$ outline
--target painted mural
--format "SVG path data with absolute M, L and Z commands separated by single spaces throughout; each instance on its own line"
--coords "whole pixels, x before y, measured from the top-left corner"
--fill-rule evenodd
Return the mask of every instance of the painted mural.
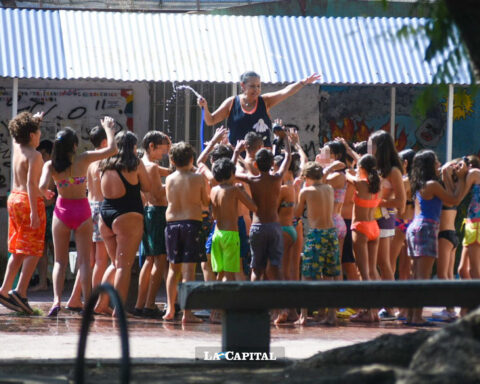
M 339 136 L 353 142 L 366 140 L 371 132 L 379 129 L 390 130 L 390 88 L 377 86 L 361 87 L 342 87 L 318 86 L 305 88 L 296 95 L 271 110 L 272 118 L 282 118 L 285 124 L 298 127 L 302 144 L 309 158 L 313 158 L 323 143 Z M 446 95 L 437 94 L 438 102 L 432 104 L 424 115 L 416 113 L 415 103 L 423 89 L 418 87 L 397 87 L 396 99 L 395 139 L 398 150 L 410 148 L 417 150 L 424 148 L 434 149 L 441 161 L 445 160 L 446 152 L 446 142 L 447 106 Z M 459 157 L 465 154 L 478 154 L 480 150 L 480 104 L 468 89 L 456 88 L 454 96 L 453 151 L 453 157 Z M 265 86 L 263 92 L 276 90 L 281 87 Z
M 18 111 L 45 112 L 44 120 L 42 124 L 42 139 L 54 139 L 56 132 L 67 126 L 76 130 L 80 140 L 79 147 L 80 152 L 91 147 L 88 137 L 90 129 L 99 123 L 100 118 L 106 115 L 112 116 L 116 122 L 116 130 L 128 129 L 133 131 L 133 91 L 129 89 L 109 90 L 81 89 L 19 89 Z M 11 157 L 10 136 L 8 130 L 8 122 L 11 116 L 12 96 L 10 89 L 0 89 L 0 196 L 6 196 L 10 183 L 10 163 Z

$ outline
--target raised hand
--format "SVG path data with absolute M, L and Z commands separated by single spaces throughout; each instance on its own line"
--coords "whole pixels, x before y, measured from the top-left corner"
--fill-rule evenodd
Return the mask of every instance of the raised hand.
M 205 98 L 201 97 L 197 98 L 197 104 L 202 108 L 208 109 L 206 108 L 208 108 L 208 104 Z
M 305 85 L 310 84 L 321 79 L 321 75 L 316 73 L 315 73 L 302 80 L 302 84 Z
M 105 115 L 104 119 L 101 119 L 101 124 L 104 129 L 113 129 L 115 124 L 115 120 L 112 117 L 106 116 Z

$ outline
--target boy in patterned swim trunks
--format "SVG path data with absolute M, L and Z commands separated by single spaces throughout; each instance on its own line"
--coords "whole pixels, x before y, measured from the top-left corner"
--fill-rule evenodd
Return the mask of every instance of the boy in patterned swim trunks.
M 303 171 L 303 176 L 305 179 L 305 185 L 300 192 L 297 205 L 294 212 L 295 216 L 301 216 L 306 204 L 307 208 L 307 216 L 310 229 L 305 239 L 304 254 L 303 252 L 301 271 L 303 280 L 332 280 L 341 273 L 341 269 L 339 255 L 339 245 L 336 228 L 332 219 L 334 204 L 334 193 L 333 189 L 330 185 L 322 183 L 323 171 L 321 166 L 315 162 L 308 162 Z M 329 307 L 327 317 L 323 323 L 329 325 L 337 325 L 336 313 L 335 309 Z M 307 309 L 302 309 L 300 317 L 296 323 L 302 325 L 306 324 L 307 318 Z
M 40 123 L 43 117 L 43 113 L 33 115 L 27 112 L 22 112 L 10 121 L 8 128 L 14 140 L 12 164 L 13 174 L 12 191 L 8 198 L 7 205 L 9 217 L 8 250 L 12 255 L 9 259 L 2 286 L 0 288 L 0 303 L 11 310 L 23 312 L 29 314 L 33 313 L 26 296 L 29 282 L 37 265 L 39 258 L 43 256 L 46 224 L 45 206 L 42 193 L 39 189 L 39 184 L 43 163 L 42 156 L 36 149 L 40 142 Z M 20 277 L 16 289 L 11 290 L 15 277 L 21 268 Z M 51 190 L 45 197 L 52 198 Z
M 200 235 L 202 220 L 202 205 L 209 206 L 209 197 L 207 193 L 204 177 L 200 174 L 195 173 L 193 165 L 194 159 L 194 149 L 189 143 L 180 142 L 172 145 L 170 152 L 170 162 L 177 169 L 166 178 L 166 195 L 168 203 L 166 214 L 167 225 L 165 231 L 167 258 L 170 263 L 167 279 L 167 311 L 163 319 L 171 322 L 175 315 L 175 303 L 177 292 L 178 277 L 183 273 L 183 281 L 189 281 L 194 280 L 196 263 L 201 262 L 202 248 L 206 244 L 201 244 Z M 193 315 L 191 310 L 184 310 L 182 323 L 193 322 L 201 322 L 202 320 Z

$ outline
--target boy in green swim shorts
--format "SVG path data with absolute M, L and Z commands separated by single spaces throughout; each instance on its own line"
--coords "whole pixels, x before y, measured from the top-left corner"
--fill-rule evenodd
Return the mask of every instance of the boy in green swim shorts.
M 307 216 L 310 229 L 305 239 L 304 251 L 302 257 L 302 261 L 301 272 L 303 280 L 331 280 L 340 275 L 339 245 L 336 228 L 333 222 L 334 193 L 333 189 L 330 185 L 322 183 L 323 173 L 322 167 L 317 162 L 308 162 L 304 167 L 302 175 L 305 179 L 305 185 L 300 192 L 297 204 L 294 211 L 294 216 L 301 216 L 305 206 L 307 207 Z M 329 307 L 327 317 L 322 323 L 329 325 L 336 325 L 336 310 Z M 301 325 L 305 324 L 307 320 L 307 309 L 302 309 L 300 317 L 297 323 Z
M 235 273 L 240 272 L 240 242 L 238 228 L 238 204 L 239 200 L 243 204 L 251 211 L 256 212 L 257 206 L 243 188 L 242 184 L 235 184 L 235 164 L 229 159 L 223 158 L 216 161 L 213 165 L 212 170 L 214 178 L 220 184 L 211 189 L 211 200 L 213 211 L 213 215 L 216 220 L 216 226 L 212 241 L 211 259 L 213 271 L 217 273 L 217 280 L 235 280 Z

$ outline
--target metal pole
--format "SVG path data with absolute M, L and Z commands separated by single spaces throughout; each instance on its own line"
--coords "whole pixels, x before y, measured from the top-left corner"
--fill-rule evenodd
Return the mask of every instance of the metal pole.
M 391 117 L 390 122 L 390 132 L 395 142 L 395 115 L 396 95 L 396 89 L 395 87 L 391 87 L 391 98 L 390 113 Z
M 453 84 L 449 84 L 448 96 L 447 125 L 447 137 L 446 160 L 451 162 L 452 158 L 453 136 L 453 114 L 454 92 L 454 88 Z

